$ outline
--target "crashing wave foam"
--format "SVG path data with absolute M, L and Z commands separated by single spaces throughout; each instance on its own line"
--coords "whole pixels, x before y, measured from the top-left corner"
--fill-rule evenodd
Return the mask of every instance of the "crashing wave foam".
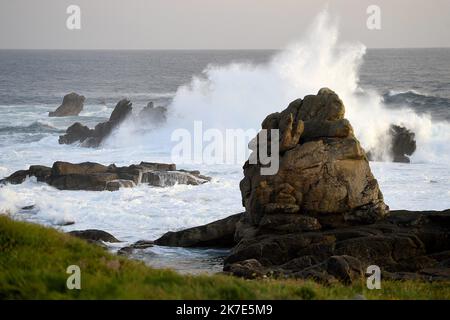
M 413 161 L 427 161 L 433 158 L 430 153 L 437 158 L 450 156 L 450 148 L 447 143 L 442 144 L 442 139 L 450 141 L 450 123 L 434 123 L 428 115 L 419 115 L 406 105 L 395 109 L 386 107 L 383 97 L 375 91 L 361 88 L 359 84 L 359 69 L 366 51 L 365 46 L 359 43 L 343 44 L 338 41 L 338 28 L 326 11 L 320 14 L 302 40 L 277 53 L 268 63 L 259 65 L 238 63 L 222 66 L 210 66 L 204 70 L 201 76 L 195 76 L 190 83 L 179 88 L 168 108 L 169 116 L 167 124 L 159 130 L 144 131 L 131 121 L 126 121 L 109 140 L 110 145 L 127 147 L 136 146 L 162 150 L 170 150 L 174 143 L 170 141 L 171 132 L 178 128 L 184 128 L 192 131 L 194 122 L 201 119 L 204 128 L 216 128 L 222 130 L 229 128 L 258 129 L 264 116 L 270 113 L 282 110 L 290 101 L 308 94 L 315 94 L 321 87 L 328 87 L 334 90 L 341 98 L 346 106 L 346 116 L 353 125 L 356 135 L 364 147 L 378 154 L 380 158 L 388 160 L 388 132 L 390 124 L 402 125 L 416 132 L 418 151 L 412 158 Z

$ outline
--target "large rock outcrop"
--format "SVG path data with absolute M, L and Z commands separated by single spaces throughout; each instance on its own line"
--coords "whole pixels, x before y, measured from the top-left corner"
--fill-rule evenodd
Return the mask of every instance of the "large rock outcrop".
M 264 275 L 271 275 L 306 279 L 310 278 L 327 283 L 338 281 L 349 283 L 360 280 L 369 265 L 379 266 L 384 278 L 399 279 L 450 280 L 450 209 L 442 212 L 423 212 L 393 211 L 389 217 L 372 224 L 351 226 L 321 230 L 300 231 L 260 230 L 251 237 L 247 237 L 238 242 L 226 259 L 224 270 L 232 272 L 236 265 L 240 266 L 248 260 L 257 260 L 264 270 Z
M 321 227 L 328 228 L 343 225 L 375 222 L 388 214 L 388 207 L 384 204 L 383 197 L 376 180 L 372 174 L 364 151 L 355 137 L 351 125 L 344 117 L 345 109 L 343 103 L 335 93 L 328 89 L 321 89 L 317 95 L 312 95 L 294 101 L 282 112 L 269 115 L 262 123 L 262 129 L 278 129 L 280 138 L 279 169 L 275 175 L 261 175 L 262 164 L 250 164 L 248 160 L 244 166 L 244 177 L 240 185 L 244 207 L 247 213 L 238 233 L 246 234 L 245 229 L 266 228 L 273 224 L 277 227 L 283 223 L 299 226 L 303 224 L 306 229 Z
M 91 162 L 87 162 L 76 164 L 58 161 L 54 163 L 52 167 L 38 166 L 30 166 L 28 170 L 20 170 L 0 181 L 2 183 L 20 184 L 28 177 L 35 176 L 39 182 L 45 182 L 58 189 L 63 190 L 115 191 L 121 188 L 126 188 L 133 187 L 139 184 L 147 184 L 153 186 L 163 187 L 172 186 L 176 184 L 199 185 L 208 182 L 211 178 L 200 174 L 200 172 L 196 171 L 177 170 L 175 164 L 141 162 L 141 164 L 119 167 L 113 164 L 108 166 Z
M 366 155 L 354 135 L 350 123 L 344 118 L 345 110 L 343 103 L 335 93 L 328 89 L 321 89 L 318 94 L 293 101 L 284 111 L 270 115 L 262 122 L 262 129 L 279 129 L 279 150 L 270 150 L 273 156 L 279 154 L 279 171 L 272 175 L 262 175 L 263 165 L 247 161 L 244 166 L 244 178 L 240 184 L 243 203 L 247 212 L 203 226 L 166 234 L 154 243 L 162 245 L 199 246 L 205 242 L 214 246 L 214 233 L 222 240 L 222 233 L 207 231 L 223 228 L 228 235 L 233 231 L 230 222 L 237 221 L 234 227 L 234 244 L 224 264 L 224 271 L 241 277 L 254 278 L 266 276 L 311 279 L 327 283 L 338 281 L 348 283 L 361 280 L 368 266 L 375 265 L 380 267 L 384 278 L 397 279 L 450 280 L 450 210 L 439 212 L 418 212 L 400 211 L 390 212 L 384 201 L 376 179 L 372 175 Z M 255 152 L 263 146 L 260 141 L 251 141 L 250 148 Z M 249 158 L 255 160 L 254 154 Z
M 110 116 L 109 120 L 105 122 L 97 124 L 94 129 L 91 129 L 79 123 L 80 122 L 75 123 L 67 129 L 66 134 L 59 137 L 59 144 L 71 144 L 75 142 L 79 142 L 86 147 L 97 147 L 110 135 L 112 131 L 130 115 L 132 110 L 132 104 L 128 99 L 124 99 L 119 101 Z
M 64 96 L 62 104 L 53 112 L 49 112 L 49 117 L 53 117 L 77 116 L 83 109 L 84 105 L 85 97 L 76 93 L 72 92 Z

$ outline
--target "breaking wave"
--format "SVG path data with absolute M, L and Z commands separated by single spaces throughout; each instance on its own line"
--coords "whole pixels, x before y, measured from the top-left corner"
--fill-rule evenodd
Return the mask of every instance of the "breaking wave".
M 432 120 L 430 115 L 414 111 L 415 104 L 448 104 L 444 98 L 428 97 L 412 91 L 402 93 L 383 95 L 373 90 L 362 88 L 359 83 L 359 70 L 367 48 L 361 43 L 339 43 L 337 23 L 329 17 L 328 12 L 324 11 L 320 14 L 301 40 L 276 53 L 268 63 L 259 65 L 238 63 L 223 66 L 211 65 L 199 76 L 195 76 L 190 83 L 178 89 L 168 109 L 169 117 L 166 125 L 160 129 L 136 135 L 136 124 L 129 121 L 123 124 L 119 130 L 109 140 L 116 146 L 137 146 L 170 150 L 174 143 L 170 141 L 171 132 L 178 128 L 184 128 L 193 132 L 193 122 L 202 120 L 203 129 L 214 128 L 221 130 L 236 128 L 247 129 L 259 129 L 262 119 L 270 113 L 283 110 L 292 100 L 316 93 L 323 87 L 330 87 L 341 97 L 346 107 L 346 116 L 352 124 L 356 135 L 366 149 L 372 150 L 378 157 L 387 159 L 389 142 L 387 134 L 390 124 L 403 125 L 415 132 L 418 148 L 411 160 L 417 162 L 435 160 L 439 161 L 450 156 L 450 126 L 448 122 Z M 396 103 L 397 108 L 390 108 L 385 105 Z

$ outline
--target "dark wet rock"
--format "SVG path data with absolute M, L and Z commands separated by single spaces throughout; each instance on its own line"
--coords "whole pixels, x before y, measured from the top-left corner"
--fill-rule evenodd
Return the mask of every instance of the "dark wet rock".
M 224 269 L 225 272 L 240 277 L 248 279 L 253 279 L 262 278 L 267 275 L 267 270 L 260 264 L 258 260 L 252 259 L 247 260 L 228 265 Z
M 61 190 L 79 190 L 98 191 L 102 191 L 107 190 L 107 184 L 118 179 L 117 175 L 113 173 L 93 173 L 91 174 L 71 174 L 53 177 L 50 181 L 50 184 L 54 187 Z
M 121 242 L 121 241 L 117 239 L 112 235 L 102 230 L 93 229 L 90 229 L 86 230 L 77 230 L 68 232 L 68 235 L 69 234 L 78 238 L 89 241 L 101 241 L 105 242 L 116 243 Z
M 416 151 L 417 145 L 416 147 L 415 133 L 405 127 L 393 124 L 389 128 L 388 135 L 390 140 L 389 151 L 389 155 L 393 162 L 410 163 L 410 156 Z M 367 153 L 369 159 L 372 161 L 382 161 L 383 157 L 372 150 Z
M 134 249 L 147 249 L 145 248 L 153 247 L 154 243 L 154 241 L 148 240 L 139 240 L 131 245 L 130 247 Z
M 124 247 L 118 250 L 117 254 L 120 255 L 128 255 L 132 254 L 135 249 L 136 249 L 140 250 L 149 248 L 154 246 L 154 242 L 149 240 L 140 240 L 134 243 L 129 246 Z
M 312 231 L 321 229 L 322 227 L 316 218 L 308 216 L 297 214 L 265 214 L 259 224 L 259 233 L 274 232 L 285 233 L 307 231 Z
M 126 256 L 130 255 L 132 254 L 134 249 L 131 247 L 127 246 L 127 247 L 120 248 L 117 252 L 117 255 Z
M 360 261 L 353 257 L 344 255 L 342 256 L 331 256 L 323 262 L 294 273 L 291 276 L 295 278 L 310 279 L 329 284 L 337 282 L 341 282 L 345 284 L 352 284 L 361 281 L 363 274 L 362 266 Z
M 75 221 L 63 221 L 56 223 L 56 225 L 61 226 L 65 226 L 74 225 L 75 223 Z
M 53 164 L 52 168 L 41 166 L 32 166 L 27 170 L 18 171 L 2 180 L 3 183 L 20 184 L 28 177 L 35 176 L 38 181 L 45 182 L 58 189 L 63 190 L 115 191 L 121 188 L 131 188 L 139 184 L 145 184 L 163 187 L 179 184 L 199 185 L 210 181 L 210 178 L 202 175 L 197 171 L 193 171 L 177 170 L 175 164 L 143 162 L 124 167 L 118 167 L 114 164 L 107 166 L 101 164 L 90 162 L 86 162 L 75 164 L 67 162 L 58 161 Z
M 27 177 L 29 177 L 29 171 L 27 170 L 20 170 L 15 172 L 9 176 L 1 180 L 2 185 L 3 184 L 7 183 L 14 184 L 20 184 L 24 182 Z
M 155 245 L 178 247 L 231 247 L 234 243 L 234 236 L 236 228 L 236 224 L 239 220 L 242 214 L 236 214 L 221 220 L 202 226 L 192 228 L 177 232 L 168 232 L 158 239 L 154 241 Z
M 250 259 L 256 259 L 268 270 L 273 270 L 284 276 L 305 279 L 309 278 L 328 283 L 338 281 L 346 283 L 353 283 L 362 277 L 362 273 L 369 265 L 378 265 L 386 276 L 392 279 L 411 279 L 444 280 L 450 269 L 446 262 L 450 254 L 450 210 L 439 212 L 432 211 L 424 212 L 403 211 L 392 211 L 390 216 L 373 224 L 342 227 L 333 229 L 304 232 L 294 232 L 285 234 L 275 233 L 267 233 L 251 238 L 244 238 L 237 243 L 225 261 L 225 267 Z
M 49 184 L 61 190 L 79 190 L 102 191 L 106 189 L 108 183 L 119 178 L 117 174 L 108 172 L 108 167 L 97 163 L 87 162 L 76 164 L 58 161 L 53 164 L 52 170 L 52 174 L 47 181 Z
M 22 210 L 33 210 L 35 207 L 35 205 L 27 205 L 29 206 L 25 206 L 20 209 Z
M 153 125 L 157 126 L 166 122 L 167 118 L 167 108 L 161 106 L 155 107 L 153 102 L 149 102 L 146 107 L 143 108 L 139 113 L 138 118 L 139 120 L 144 122 L 148 122 Z
M 106 190 L 111 191 L 116 191 L 120 189 L 121 188 L 131 188 L 135 186 L 136 185 L 133 180 L 115 179 L 117 180 L 113 180 L 106 182 Z
M 77 142 L 83 142 L 87 139 L 93 135 L 93 131 L 89 127 L 85 126 L 78 122 L 76 122 L 67 129 L 65 135 L 59 137 L 59 143 L 62 144 L 71 144 Z
M 52 176 L 75 175 L 83 175 L 103 173 L 108 173 L 108 167 L 97 163 L 91 162 L 85 162 L 77 164 L 73 164 L 68 162 L 58 161 L 53 164 L 52 169 Z
M 98 147 L 112 132 L 120 124 L 131 114 L 132 109 L 132 105 L 130 101 L 124 98 L 123 100 L 119 101 L 110 116 L 109 120 L 105 122 L 97 124 L 93 130 L 77 122 L 68 128 L 65 135 L 60 136 L 59 141 L 60 144 L 70 144 L 76 142 L 81 142 L 82 146 L 91 147 Z
M 176 184 L 197 185 L 204 184 L 210 180 L 199 177 L 201 175 L 196 175 L 189 172 L 183 171 L 150 171 L 144 173 L 142 177 L 142 182 L 148 183 L 149 185 L 163 187 L 172 186 Z
M 389 132 L 392 138 L 392 155 L 395 162 L 404 162 L 409 163 L 410 161 L 408 156 L 411 156 L 416 150 L 416 145 L 415 134 L 411 131 L 404 127 L 399 126 L 395 125 L 391 125 L 390 131 Z
M 52 173 L 52 169 L 48 167 L 40 165 L 31 165 L 29 168 L 29 175 L 32 176 L 36 177 L 38 182 L 44 182 L 48 180 Z
M 411 131 L 404 127 L 396 125 L 391 125 L 390 130 L 390 135 L 392 139 L 392 145 L 391 150 L 394 163 L 395 162 L 400 162 L 409 163 L 410 161 L 409 157 L 416 151 L 416 147 L 415 134 Z
M 77 93 L 72 92 L 64 96 L 62 104 L 54 111 L 53 112 L 49 112 L 49 117 L 53 117 L 77 116 L 83 109 L 85 98 L 84 96 L 76 94 Z
M 36 177 L 38 181 L 43 182 L 47 181 L 51 174 L 51 168 L 45 166 L 35 165 L 31 165 L 28 170 L 20 170 L 15 172 L 9 176 L 1 180 L 0 179 L 0 183 L 20 184 L 24 182 L 27 177 Z

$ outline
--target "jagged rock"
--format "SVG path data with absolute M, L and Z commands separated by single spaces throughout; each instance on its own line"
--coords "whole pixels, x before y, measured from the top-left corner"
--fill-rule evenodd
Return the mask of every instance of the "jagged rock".
M 392 146 L 391 150 L 394 163 L 395 162 L 400 162 L 409 163 L 410 161 L 409 157 L 415 152 L 416 148 L 415 134 L 411 131 L 404 127 L 396 125 L 391 125 L 390 130 L 390 135 L 392 139 Z
M 94 129 L 90 129 L 86 126 L 79 123 L 75 123 L 67 129 L 66 134 L 59 137 L 59 144 L 70 144 L 78 141 L 82 143 L 82 146 L 91 147 L 98 147 L 111 133 L 116 127 L 125 120 L 132 110 L 132 105 L 130 101 L 124 98 L 123 100 L 119 101 L 110 116 L 109 120 L 105 122 L 97 124 Z
M 54 111 L 53 112 L 49 112 L 49 116 L 52 117 L 76 116 L 83 110 L 83 108 L 85 99 L 86 98 L 73 92 L 64 96 L 62 104 Z
M 416 147 L 415 133 L 405 127 L 393 124 L 391 124 L 389 128 L 388 134 L 390 141 L 388 153 L 393 162 L 410 163 L 410 156 L 416 151 Z M 368 158 L 372 161 L 383 161 L 383 156 L 371 150 L 367 154 Z
M 242 240 L 232 249 L 231 254 L 225 259 L 225 266 L 252 259 L 256 259 L 268 270 L 274 270 L 288 277 L 303 278 L 309 278 L 328 283 L 336 281 L 351 283 L 361 278 L 361 270 L 365 270 L 369 265 L 378 265 L 386 276 L 393 279 L 411 278 L 409 274 L 414 274 L 414 278 L 421 278 L 427 274 L 429 280 L 443 280 L 450 269 L 444 262 L 450 254 L 450 209 L 442 212 L 426 212 L 392 211 L 390 216 L 373 224 L 351 226 L 340 228 L 307 232 L 295 232 L 284 234 L 264 234 Z M 337 258 L 335 256 L 345 257 L 345 261 Z
M 92 242 L 95 242 L 100 241 L 114 243 L 121 242 L 121 241 L 117 239 L 112 235 L 102 230 L 93 229 L 90 229 L 86 230 L 77 230 L 68 232 L 68 235 L 69 234 L 78 238 Z
M 241 277 L 256 278 L 267 276 L 311 279 L 330 284 L 338 281 L 349 284 L 363 280 L 365 270 L 370 265 L 378 265 L 381 269 L 384 279 L 420 279 L 429 281 L 450 280 L 450 210 L 440 212 L 432 211 L 415 212 L 400 210 L 402 211 L 392 211 L 390 216 L 373 224 L 348 226 L 325 230 L 303 231 L 296 230 L 276 232 L 272 231 L 233 241 L 231 235 L 234 222 L 237 226 L 241 221 L 242 214 L 237 215 L 203 226 L 176 232 L 170 232 L 154 242 L 158 245 L 197 247 L 214 247 L 220 243 L 233 248 L 230 254 L 225 260 L 224 271 Z M 222 242 L 224 229 L 226 230 L 228 241 Z
M 93 135 L 93 130 L 92 130 L 78 122 L 76 122 L 67 129 L 65 135 L 59 137 L 59 143 L 62 144 L 71 144 L 78 141 L 79 142 L 84 142 L 85 140 Z
M 236 214 L 221 220 L 202 226 L 192 228 L 177 232 L 168 232 L 158 239 L 154 241 L 155 245 L 178 247 L 231 247 L 234 243 L 234 236 L 236 228 L 236 224 L 240 218 L 242 214 Z
M 312 95 L 293 101 L 284 112 L 269 115 L 263 122 L 262 129 L 279 129 L 282 141 L 288 141 L 280 151 L 280 166 L 277 174 L 270 176 L 260 175 L 262 165 L 246 163 L 244 167 L 244 178 L 241 182 L 242 196 L 250 224 L 257 228 L 265 214 L 302 214 L 317 219 L 320 225 L 327 227 L 334 225 L 345 225 L 353 223 L 370 223 L 382 218 L 389 212 L 376 181 L 372 174 L 364 151 L 354 136 L 350 123 L 343 118 L 345 111 L 343 103 L 335 93 L 328 89 L 321 89 L 316 97 Z M 300 128 L 294 135 L 294 139 L 285 139 L 286 136 L 292 137 L 292 127 L 304 128 L 303 132 Z
M 175 164 L 154 163 L 142 162 L 137 165 L 132 165 L 125 167 L 118 167 L 113 164 L 108 166 L 91 162 L 87 162 L 76 164 L 66 162 L 58 161 L 53 164 L 52 168 L 41 166 L 32 166 L 27 170 L 20 170 L 0 181 L 3 183 L 20 184 L 29 176 L 36 176 L 38 181 L 45 182 L 61 190 L 115 191 L 121 188 L 130 188 L 142 183 L 160 187 L 171 186 L 178 184 L 198 185 L 210 181 L 210 177 L 203 176 L 197 171 L 193 171 L 177 170 Z
M 140 121 L 149 122 L 154 125 L 158 125 L 163 123 L 167 120 L 166 116 L 167 112 L 167 108 L 159 106 L 157 107 L 154 106 L 153 102 L 149 102 L 146 107 L 143 108 L 139 113 L 138 117 Z
M 29 177 L 29 170 L 20 170 L 13 173 L 9 176 L 1 180 L 0 181 L 3 184 L 9 183 L 12 184 L 20 184 L 24 182 L 27 177 Z
M 45 182 L 50 177 L 52 173 L 52 169 L 48 167 L 40 165 L 31 165 L 29 168 L 29 175 L 37 178 L 37 181 L 41 182 Z
M 32 177 L 32 176 L 36 177 L 38 181 L 43 182 L 47 181 L 47 180 L 51 174 L 51 168 L 45 166 L 37 165 L 31 165 L 28 170 L 20 170 L 15 172 L 9 176 L 1 180 L 0 179 L 0 183 L 20 184 L 24 182 L 27 177 Z
M 271 232 L 277 233 L 275 232 L 285 233 L 307 231 L 312 231 L 321 229 L 321 225 L 316 218 L 297 214 L 265 214 L 259 224 L 258 232 L 262 233 Z

